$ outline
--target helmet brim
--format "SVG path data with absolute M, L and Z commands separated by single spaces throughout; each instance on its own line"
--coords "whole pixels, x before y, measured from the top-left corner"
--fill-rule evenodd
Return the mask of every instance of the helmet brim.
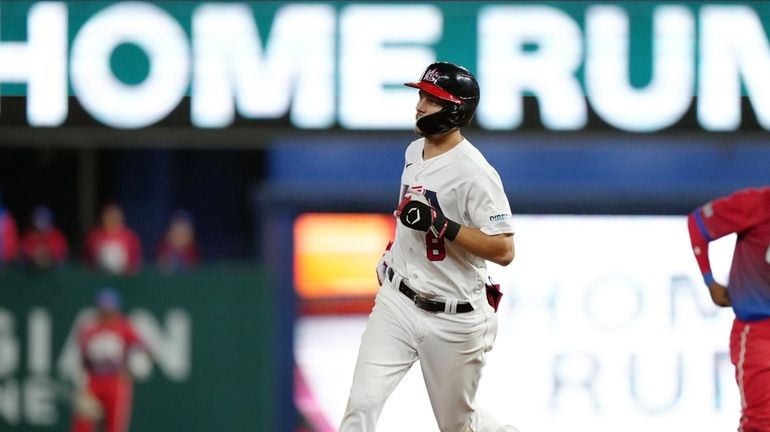
M 410 87 L 418 89 L 424 91 L 429 94 L 440 99 L 448 101 L 457 104 L 462 104 L 463 102 L 461 99 L 455 96 L 433 83 L 425 81 L 420 81 L 418 82 L 410 83 L 406 83 L 403 85 Z

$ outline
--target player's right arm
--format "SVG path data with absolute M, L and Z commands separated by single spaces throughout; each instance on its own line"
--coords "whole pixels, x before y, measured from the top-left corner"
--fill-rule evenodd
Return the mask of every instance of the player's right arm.
M 702 208 L 698 208 L 688 216 L 688 229 L 691 241 L 692 249 L 705 283 L 709 289 L 710 295 L 713 303 L 719 306 L 725 307 L 732 306 L 727 288 L 714 280 L 710 264 L 708 250 L 708 245 L 711 240 L 710 235 L 703 222 Z

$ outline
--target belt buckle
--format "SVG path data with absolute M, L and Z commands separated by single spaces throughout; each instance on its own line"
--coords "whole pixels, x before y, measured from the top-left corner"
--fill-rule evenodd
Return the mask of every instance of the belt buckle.
M 414 296 L 414 303 L 417 308 L 424 310 L 429 310 L 425 308 L 429 304 L 429 300 L 424 298 L 418 294 Z

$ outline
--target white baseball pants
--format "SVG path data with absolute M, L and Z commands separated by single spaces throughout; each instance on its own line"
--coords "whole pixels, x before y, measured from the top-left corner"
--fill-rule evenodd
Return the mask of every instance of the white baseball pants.
M 384 404 L 397 385 L 415 362 L 419 359 L 430 402 L 440 430 L 444 432 L 489 432 L 516 431 L 512 426 L 503 426 L 489 415 L 476 407 L 475 396 L 485 359 L 485 353 L 491 349 L 497 332 L 497 317 L 492 308 L 486 306 L 468 313 L 457 314 L 431 313 L 418 308 L 412 301 L 393 287 L 391 281 L 385 280 L 377 296 L 375 305 L 362 338 L 347 407 L 339 432 L 374 432 Z

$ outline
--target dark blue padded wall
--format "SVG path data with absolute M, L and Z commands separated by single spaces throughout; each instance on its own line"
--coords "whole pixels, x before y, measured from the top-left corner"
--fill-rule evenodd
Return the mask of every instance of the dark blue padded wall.
M 770 144 L 760 136 L 740 139 L 708 134 L 658 137 L 641 135 L 568 135 L 506 136 L 471 132 L 467 136 L 499 171 L 515 213 L 682 214 L 704 201 L 740 188 L 770 183 Z M 403 159 L 403 152 L 414 135 L 362 139 L 358 136 L 340 135 L 275 143 L 267 157 L 267 187 L 283 194 L 281 199 L 294 202 L 301 206 L 335 202 L 350 207 L 352 200 L 375 203 L 395 201 Z

